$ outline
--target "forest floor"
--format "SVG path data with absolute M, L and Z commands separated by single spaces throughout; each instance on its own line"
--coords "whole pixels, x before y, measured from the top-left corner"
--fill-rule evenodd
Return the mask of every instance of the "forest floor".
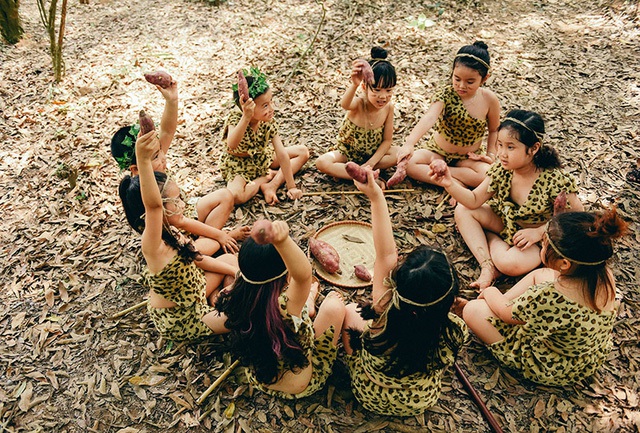
M 111 315 L 144 299 L 139 237 L 128 227 L 116 192 L 122 174 L 109 153 L 109 140 L 118 127 L 133 123 L 143 106 L 158 121 L 164 104 L 161 96 L 141 75 L 162 66 L 179 82 L 180 108 L 178 132 L 168 156 L 170 168 L 188 197 L 199 197 L 224 185 L 217 168 L 220 129 L 231 105 L 230 88 L 237 70 L 255 64 L 268 74 L 277 99 L 277 116 L 285 144 L 307 144 L 313 157 L 297 178 L 304 191 L 353 190 L 354 186 L 317 173 L 312 162 L 333 143 L 343 114 L 338 101 L 349 82 L 351 60 L 368 56 L 372 45 L 385 45 L 398 73 L 394 143 L 400 145 L 425 110 L 433 90 L 448 79 L 453 56 L 459 47 L 479 39 L 489 44 L 493 74 L 487 85 L 498 94 L 504 111 L 521 106 L 544 114 L 550 143 L 560 151 L 567 169 L 579 180 L 580 196 L 587 209 L 597 210 L 614 203 L 631 226 L 631 234 L 620 241 L 613 267 L 621 300 L 611 356 L 594 377 L 567 388 L 543 387 L 524 382 L 501 368 L 473 336 L 458 361 L 506 432 L 640 432 L 640 284 L 639 219 L 640 185 L 624 178 L 640 157 L 640 33 L 637 1 L 482 0 L 400 1 L 328 0 L 324 2 L 229 0 L 217 6 L 194 0 L 92 0 L 87 5 L 69 2 L 64 43 L 65 78 L 54 85 L 46 35 L 35 2 L 21 2 L 25 38 L 15 46 L 0 44 L 0 288 L 0 432 L 148 432 L 217 431 L 360 432 L 381 431 L 486 432 L 490 429 L 454 374 L 446 375 L 440 402 L 422 416 L 406 418 L 377 416 L 364 410 L 349 391 L 348 378 L 339 364 L 327 387 L 313 396 L 296 402 L 276 400 L 248 388 L 239 367 L 200 406 L 195 401 L 231 362 L 221 338 L 180 345 L 160 338 L 142 307 L 114 321 Z M 452 257 L 466 289 L 479 269 L 454 226 L 451 207 L 441 189 L 407 181 L 400 185 L 416 191 L 388 197 L 397 242 L 403 254 L 423 243 L 437 244 Z M 281 193 L 281 205 L 266 206 L 261 195 L 235 210 L 229 224 L 250 224 L 258 217 L 287 219 L 303 249 L 315 231 L 336 220 L 370 220 L 368 201 L 361 195 L 313 195 L 291 203 Z M 344 293 L 349 300 L 365 295 L 363 289 Z M 462 294 L 471 299 L 475 292 L 464 289 Z

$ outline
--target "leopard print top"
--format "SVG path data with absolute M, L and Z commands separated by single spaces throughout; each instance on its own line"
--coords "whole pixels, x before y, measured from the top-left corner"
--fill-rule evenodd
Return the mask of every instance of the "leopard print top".
M 471 116 L 464 105 L 463 101 L 450 84 L 436 92 L 432 99 L 432 102 L 441 101 L 444 103 L 444 108 L 433 129 L 441 134 L 451 143 L 457 146 L 464 147 L 470 147 L 483 138 L 485 132 L 487 123 L 486 119 L 477 119 Z
M 439 369 L 426 365 L 424 372 L 419 372 L 400 378 L 387 376 L 382 371 L 389 361 L 388 357 L 372 355 L 363 348 L 345 357 L 351 380 L 352 390 L 358 401 L 369 411 L 383 415 L 400 416 L 410 416 L 422 414 L 425 410 L 437 403 L 442 385 L 441 381 L 446 368 Z M 463 330 L 464 339 L 453 341 L 451 334 L 446 338 L 442 336 L 440 342 L 443 362 L 448 366 L 453 365 L 455 358 L 451 345 L 460 349 L 468 335 L 467 327 L 463 320 L 449 312 L 448 317 L 455 325 Z
M 202 322 L 202 317 L 214 309 L 207 304 L 206 294 L 206 280 L 203 272 L 195 263 L 176 254 L 172 260 L 157 274 L 151 274 L 146 268 L 143 274 L 143 280 L 149 288 L 169 301 L 178 304 L 171 308 L 155 308 L 148 305 L 148 311 L 151 318 L 161 335 L 165 338 L 178 341 L 189 340 L 208 335 L 212 335 L 213 331 Z
M 567 194 L 578 192 L 574 177 L 561 169 L 543 169 L 534 183 L 524 204 L 520 206 L 512 201 L 510 197 L 513 171 L 504 169 L 498 161 L 488 169 L 487 176 L 492 178 L 488 190 L 495 193 L 487 202 L 495 213 L 503 220 L 504 228 L 500 234 L 507 244 L 512 245 L 512 237 L 521 228 L 517 223 L 540 225 L 550 220 L 553 214 L 554 199 L 564 190 Z
M 520 372 L 526 379 L 545 385 L 561 386 L 577 382 L 593 374 L 605 361 L 612 347 L 612 331 L 616 316 L 616 311 L 607 311 L 599 313 L 567 298 L 555 289 L 554 282 L 551 281 L 532 286 L 523 294 L 512 302 L 513 307 L 512 314 L 514 319 L 525 322 L 523 325 L 508 324 L 493 316 L 489 320 L 505 338 L 488 347 L 500 363 L 507 367 Z
M 296 334 L 296 340 L 303 350 L 306 356 L 311 359 L 313 371 L 311 379 L 305 390 L 297 394 L 291 394 L 280 391 L 271 390 L 257 380 L 251 368 L 246 368 L 246 375 L 249 382 L 256 388 L 268 394 L 285 399 L 295 399 L 309 396 L 322 388 L 331 373 L 333 365 L 337 356 L 337 347 L 332 343 L 335 331 L 333 326 L 329 327 L 323 334 L 316 338 L 312 320 L 305 305 L 301 313 L 301 317 L 291 315 L 287 310 L 288 295 L 283 291 L 278 298 L 280 314 L 286 326 L 290 327 Z M 281 359 L 278 367 L 281 372 L 286 368 L 285 361 Z
M 275 156 L 275 152 L 271 143 L 273 137 L 278 134 L 279 127 L 275 119 L 268 122 L 260 122 L 256 132 L 252 128 L 248 127 L 241 141 L 238 146 L 233 152 L 235 154 L 243 154 L 247 152 L 248 156 L 242 157 L 232 155 L 227 152 L 222 152 L 220 156 L 219 167 L 222 175 L 227 182 L 233 181 L 236 175 L 241 175 L 247 183 L 267 174 Z M 228 150 L 227 141 L 230 126 L 237 125 L 242 117 L 242 113 L 235 110 L 229 114 L 224 125 L 221 137 L 222 145 L 224 149 Z
M 349 160 L 361 164 L 367 161 L 377 150 L 383 140 L 384 126 L 376 129 L 369 129 L 357 126 L 346 115 L 338 132 L 337 144 L 333 150 L 337 150 Z

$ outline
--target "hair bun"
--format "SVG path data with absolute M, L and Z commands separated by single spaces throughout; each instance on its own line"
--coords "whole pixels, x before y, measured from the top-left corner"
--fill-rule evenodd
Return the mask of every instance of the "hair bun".
M 623 236 L 627 233 L 628 227 L 627 223 L 618 215 L 616 207 L 614 206 L 603 213 L 597 216 L 593 224 L 593 236 L 601 237 L 604 244 L 605 243 L 610 243 L 610 240 L 619 238 Z
M 371 50 L 371 58 L 374 59 L 386 59 L 388 55 L 388 53 L 384 48 L 380 47 L 373 47 Z
M 488 47 L 486 43 L 483 41 L 478 40 L 473 43 L 473 46 L 475 46 L 484 50 L 487 50 L 488 52 Z

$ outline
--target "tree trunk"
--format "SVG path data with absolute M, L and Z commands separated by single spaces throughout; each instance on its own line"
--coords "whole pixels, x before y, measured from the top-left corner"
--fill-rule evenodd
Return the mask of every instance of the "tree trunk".
M 19 7 L 19 0 L 0 0 L 0 31 L 3 37 L 8 43 L 13 44 L 17 43 L 21 38 L 23 34 L 23 28 L 22 28 L 18 11 Z

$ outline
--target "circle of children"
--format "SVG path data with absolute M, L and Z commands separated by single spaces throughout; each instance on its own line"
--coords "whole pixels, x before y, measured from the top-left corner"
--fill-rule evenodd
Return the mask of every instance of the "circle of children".
M 177 82 L 158 88 L 166 102 L 159 130 L 141 134 L 137 125 L 123 128 L 112 137 L 112 152 L 121 167 L 132 172 L 121 181 L 119 192 L 129 224 L 141 235 L 141 249 L 146 262 L 144 280 L 149 289 L 148 312 L 161 336 L 175 340 L 190 340 L 213 334 L 228 334 L 233 355 L 245 366 L 250 384 L 266 393 L 288 399 L 306 397 L 321 389 L 330 375 L 341 340 L 355 398 L 368 410 L 385 415 L 408 416 L 422 413 L 438 401 L 442 376 L 468 337 L 468 327 L 488 348 L 499 363 L 528 380 L 546 385 L 568 385 L 593 374 L 606 359 L 612 345 L 611 335 L 617 308 L 615 281 L 607 263 L 613 254 L 612 241 L 625 233 L 626 225 L 613 208 L 597 213 L 583 211 L 574 178 L 562 169 L 558 153 L 546 142 L 544 121 L 538 113 L 515 108 L 501 118 L 498 97 L 484 85 L 491 73 L 487 44 L 479 41 L 461 48 L 453 59 L 450 79 L 433 95 L 428 109 L 400 147 L 392 145 L 396 72 L 384 49 L 373 47 L 370 60 L 355 59 L 341 105 L 346 112 L 335 146 L 316 160 L 316 169 L 333 177 L 351 179 L 344 166 L 351 160 L 361 165 L 367 181 L 353 183 L 370 200 L 375 256 L 371 295 L 367 302 L 345 304 L 339 292 L 331 291 L 317 309 L 318 282 L 312 275 L 312 266 L 284 220 L 272 222 L 269 243 L 258 243 L 249 236 L 250 227 L 222 229 L 235 205 L 246 202 L 260 191 L 268 204 L 278 203 L 277 190 L 285 183 L 289 200 L 303 197 L 293 175 L 310 159 L 305 145 L 283 146 L 274 117 L 273 94 L 264 74 L 255 68 L 245 71 L 249 97 L 232 84 L 234 101 L 221 134 L 223 151 L 218 166 L 228 186 L 200 198 L 193 210 L 185 206 L 178 184 L 166 173 L 166 156 L 176 129 L 178 98 Z M 479 278 L 470 285 L 480 292 L 475 300 L 458 298 L 458 277 L 450 259 L 441 250 L 423 245 L 399 259 L 379 170 L 396 166 L 393 184 L 407 177 L 444 188 L 457 203 L 454 216 L 457 228 L 480 266 Z M 499 275 L 523 277 L 504 294 L 491 284 Z

